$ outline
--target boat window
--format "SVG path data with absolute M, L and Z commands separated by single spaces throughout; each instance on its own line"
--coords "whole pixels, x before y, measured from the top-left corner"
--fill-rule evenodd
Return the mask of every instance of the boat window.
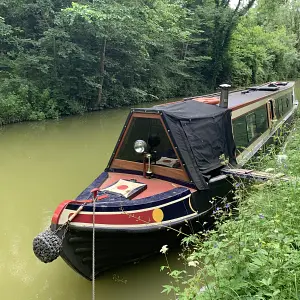
M 289 98 L 287 96 L 286 101 L 286 106 L 287 110 L 286 108 L 287 111 L 289 107 Z
M 276 99 L 276 106 L 275 104 L 276 111 L 276 115 L 278 119 L 281 115 L 280 109 L 280 105 L 279 101 L 280 103 L 280 98 Z
M 263 105 L 252 112 L 246 116 L 242 116 L 234 120 L 233 121 L 233 131 L 236 147 L 239 152 L 243 151 L 253 140 L 257 138 L 268 129 L 268 123 L 267 106 Z
M 281 116 L 284 115 L 285 111 L 285 109 L 284 98 L 281 98 L 280 101 L 280 108 Z
M 286 106 L 284 102 L 285 102 L 284 99 L 285 98 L 280 98 L 276 99 L 276 113 L 278 117 L 279 117 L 283 116 L 286 110 Z
M 256 134 L 259 135 L 265 132 L 268 128 L 268 120 L 267 109 L 266 105 L 264 105 L 255 110 L 256 123 L 257 131 L 256 129 Z
M 287 94 L 285 100 L 285 107 L 286 105 L 285 109 L 285 113 L 289 111 L 291 109 L 292 105 L 292 96 L 291 94 Z
M 142 163 L 144 158 L 144 154 L 137 154 L 134 149 L 134 142 L 137 140 L 143 140 L 147 143 L 148 147 L 147 152 L 152 153 L 152 163 L 159 165 L 174 168 L 181 168 L 179 160 L 174 150 L 167 134 L 164 127 L 159 119 L 151 118 L 142 118 L 134 117 L 131 122 L 128 129 L 120 148 L 116 158 L 129 161 L 138 162 Z
M 247 128 L 248 140 L 249 142 L 253 140 L 256 136 L 257 134 L 256 117 L 255 113 L 251 113 L 246 116 Z
M 248 145 L 248 139 L 246 121 L 246 117 L 244 116 L 242 116 L 234 120 L 233 121 L 233 130 L 234 138 L 236 146 L 238 152 L 242 152 Z

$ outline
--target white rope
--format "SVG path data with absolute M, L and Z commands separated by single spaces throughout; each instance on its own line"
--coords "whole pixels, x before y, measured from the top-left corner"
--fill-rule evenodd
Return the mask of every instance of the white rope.
M 92 238 L 92 300 L 95 300 L 95 209 L 96 197 L 93 197 L 93 215 L 92 219 L 93 223 Z

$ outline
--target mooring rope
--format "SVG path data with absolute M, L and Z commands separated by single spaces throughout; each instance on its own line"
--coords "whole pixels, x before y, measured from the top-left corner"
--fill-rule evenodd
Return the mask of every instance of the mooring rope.
M 95 300 L 95 210 L 96 202 L 96 198 L 94 195 L 93 200 L 93 214 L 92 219 L 93 223 L 92 244 L 92 300 Z

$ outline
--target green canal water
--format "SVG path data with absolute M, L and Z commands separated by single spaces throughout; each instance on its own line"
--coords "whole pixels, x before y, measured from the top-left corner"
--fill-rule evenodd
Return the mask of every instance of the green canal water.
M 105 168 L 130 108 L 124 108 L 65 118 L 63 120 L 16 124 L 0 127 L 0 193 L 1 205 L 0 234 L 1 238 L 0 257 L 0 291 L 1 299 L 12 299 L 29 300 L 33 299 L 52 300 L 81 300 L 91 299 L 91 283 L 78 275 L 65 264 L 60 258 L 50 264 L 43 264 L 36 259 L 32 251 L 32 239 L 49 225 L 53 211 L 62 200 L 75 198 Z M 107 300 L 139 300 L 168 299 L 167 295 L 161 294 L 162 285 L 169 283 L 169 279 L 165 273 L 160 271 L 160 266 L 165 264 L 164 257 L 159 255 L 134 265 L 129 265 L 103 274 L 96 283 L 96 299 Z M 180 267 L 177 253 L 172 253 L 169 258 L 172 268 Z M 300 80 L 297 84 L 297 97 L 300 101 Z
M 49 225 L 54 210 L 61 200 L 74 198 L 102 172 L 107 163 L 130 108 L 123 108 L 87 114 L 82 116 L 69 117 L 62 120 L 31 123 L 14 124 L 0 128 L 0 193 L 1 205 L 0 234 L 1 238 L 0 257 L 0 299 L 6 299 L 79 300 L 91 299 L 91 283 L 77 274 L 63 262 L 60 258 L 50 264 L 44 264 L 38 261 L 32 251 L 32 239 Z M 169 299 L 161 292 L 163 284 L 169 284 L 168 277 L 164 272 L 160 272 L 160 266 L 165 264 L 162 254 L 145 261 L 120 268 L 104 274 L 96 283 L 96 299 L 106 300 L 123 299 L 133 300 L 138 299 Z M 173 266 L 178 265 L 177 254 L 173 253 L 170 258 Z

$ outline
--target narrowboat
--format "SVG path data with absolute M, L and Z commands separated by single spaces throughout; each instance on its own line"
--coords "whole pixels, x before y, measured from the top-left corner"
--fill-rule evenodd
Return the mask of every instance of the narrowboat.
M 44 262 L 52 262 L 51 251 L 59 255 L 77 272 L 86 278 L 91 280 L 106 270 L 127 263 L 136 261 L 160 251 L 163 245 L 174 245 L 181 237 L 181 233 L 197 232 L 205 220 L 210 218 L 213 211 L 224 199 L 228 198 L 233 189 L 230 177 L 222 173 L 224 167 L 237 168 L 243 166 L 262 146 L 266 144 L 283 125 L 291 120 L 297 107 L 294 91 L 294 82 L 273 82 L 271 83 L 237 91 L 229 92 L 230 85 L 221 85 L 221 93 L 187 98 L 176 102 L 140 109 L 131 110 L 105 170 L 75 199 L 62 202 L 56 209 L 53 215 L 51 225 L 47 232 L 51 237 L 41 234 L 34 239 L 33 246 L 36 256 Z

